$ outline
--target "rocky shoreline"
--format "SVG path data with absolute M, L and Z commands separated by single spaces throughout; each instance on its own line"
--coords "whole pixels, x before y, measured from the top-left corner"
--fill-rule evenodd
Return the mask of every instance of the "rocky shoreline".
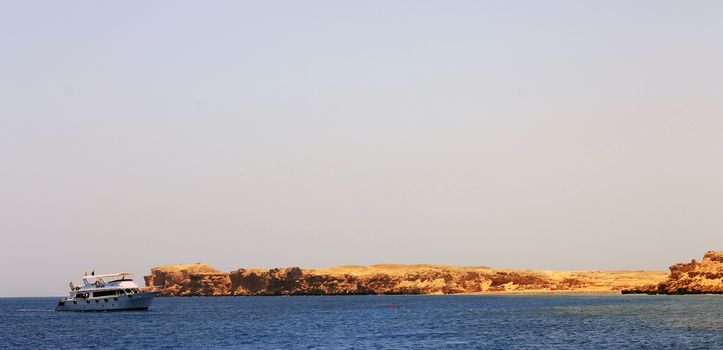
M 297 267 L 266 269 L 240 269 L 229 272 L 222 272 L 208 265 L 199 263 L 186 265 L 170 265 L 153 268 L 145 280 L 148 287 L 159 291 L 161 296 L 259 296 L 282 295 L 363 295 L 386 294 L 459 294 L 502 293 L 616 293 L 639 285 L 656 283 L 664 279 L 666 275 L 663 271 L 553 271 L 494 269 L 487 267 L 461 267 L 437 265 L 393 265 L 343 266 L 324 269 L 302 269 Z
M 474 267 L 461 267 L 438 265 L 396 265 L 342 266 L 324 269 L 303 269 L 296 267 L 265 269 L 247 269 L 243 268 L 228 272 L 222 272 L 206 264 L 168 265 L 153 268 L 148 276 L 144 276 L 147 288 L 159 291 L 161 296 L 260 296 L 283 295 L 361 295 L 384 294 L 463 294 L 498 293 L 611 293 L 634 294 L 723 294 L 723 251 L 708 251 L 701 262 L 682 263 L 671 266 L 669 275 L 661 271 L 557 271 L 496 269 L 482 266 Z

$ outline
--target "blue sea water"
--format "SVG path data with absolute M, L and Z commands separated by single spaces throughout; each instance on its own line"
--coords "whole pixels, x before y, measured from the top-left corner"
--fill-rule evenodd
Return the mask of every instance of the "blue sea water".
M 660 349 L 723 349 L 723 296 L 571 295 L 460 295 L 456 296 L 357 296 L 157 298 L 149 311 L 80 313 L 52 311 L 58 298 L 0 298 L 0 348 L 5 349 L 263 349 L 529 349 L 559 348 L 568 349 L 637 348 Z

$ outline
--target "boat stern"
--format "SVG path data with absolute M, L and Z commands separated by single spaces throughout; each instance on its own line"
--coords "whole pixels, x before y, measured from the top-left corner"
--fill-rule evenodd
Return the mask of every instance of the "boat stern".
M 65 303 L 66 305 L 67 298 L 63 298 L 59 300 L 57 305 L 56 306 L 55 311 L 64 311 L 66 308 Z

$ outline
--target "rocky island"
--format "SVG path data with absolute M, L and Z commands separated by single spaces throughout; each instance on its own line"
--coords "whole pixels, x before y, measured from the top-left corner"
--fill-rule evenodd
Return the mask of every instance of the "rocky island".
M 689 263 L 679 263 L 669 267 L 670 273 L 667 279 L 658 283 L 642 285 L 637 287 L 623 290 L 622 293 L 629 294 L 723 294 L 723 251 L 709 251 L 704 256 L 702 261 L 698 262 L 694 259 Z
M 349 295 L 372 294 L 448 294 L 471 293 L 517 293 L 521 292 L 540 293 L 619 292 L 639 285 L 656 284 L 665 279 L 666 273 L 662 271 L 562 271 L 495 269 L 483 266 L 471 267 L 462 267 L 439 265 L 399 265 L 385 264 L 365 266 L 343 266 L 321 269 L 303 269 L 296 267 L 265 269 L 247 269 L 243 268 L 225 273 L 203 263 L 183 265 L 167 265 L 153 268 L 145 280 L 147 286 L 160 291 L 160 296 L 250 296 L 283 295 Z
M 513 293 L 518 292 L 543 293 L 620 292 L 627 294 L 723 294 L 723 251 L 708 251 L 700 263 L 694 259 L 689 263 L 681 263 L 670 266 L 670 275 L 660 271 L 562 271 L 495 269 L 483 266 L 463 267 L 440 265 L 402 265 L 384 264 L 365 266 L 343 266 L 321 269 L 303 269 L 296 267 L 265 269 L 239 269 L 229 272 L 223 272 L 205 264 L 168 265 L 152 268 L 150 275 L 144 277 L 148 288 L 159 290 L 161 296 L 244 296 L 267 295 L 343 295 L 366 294 L 448 294 L 471 293 Z

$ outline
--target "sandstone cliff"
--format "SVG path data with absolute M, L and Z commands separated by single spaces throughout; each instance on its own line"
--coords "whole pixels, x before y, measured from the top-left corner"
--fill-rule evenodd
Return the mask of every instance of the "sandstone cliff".
M 158 289 L 162 296 L 297 295 L 397 294 L 444 294 L 502 292 L 615 292 L 638 285 L 656 283 L 666 278 L 663 271 L 581 271 L 573 272 L 495 269 L 484 267 L 460 267 L 437 265 L 395 265 L 341 266 L 327 269 L 305 270 L 298 267 L 267 269 L 240 269 L 226 273 L 203 264 L 189 265 L 172 265 L 153 268 L 145 279 L 147 287 Z
M 702 261 L 698 262 L 694 259 L 689 263 L 681 263 L 670 266 L 670 274 L 666 280 L 656 284 L 649 284 L 622 290 L 624 294 L 644 293 L 651 294 L 723 294 L 723 251 L 709 251 L 704 256 Z

